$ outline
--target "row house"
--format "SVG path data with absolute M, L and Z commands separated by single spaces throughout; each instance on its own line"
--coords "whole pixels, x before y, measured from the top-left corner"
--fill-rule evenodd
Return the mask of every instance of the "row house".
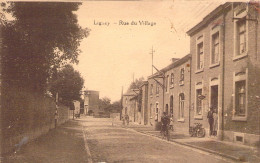
M 260 53 L 259 49 L 260 47 L 260 23 L 259 25 L 260 8 L 259 3 L 246 3 L 238 2 L 234 3 L 228 2 L 219 6 L 205 17 L 196 25 L 187 32 L 190 37 L 190 54 L 180 59 L 174 58 L 172 63 L 149 77 L 140 88 L 141 96 L 141 104 L 137 112 L 140 112 L 141 118 L 141 124 L 150 125 L 157 127 L 161 120 L 162 113 L 166 112 L 173 118 L 175 131 L 185 134 L 189 133 L 189 127 L 195 123 L 201 123 L 206 130 L 206 135 L 209 135 L 209 126 L 207 116 L 210 107 L 214 108 L 217 113 L 217 135 L 216 139 L 224 140 L 249 145 L 259 145 L 260 135 Z M 126 101 L 127 96 L 124 96 Z
M 217 110 L 218 118 L 217 135 L 219 139 L 232 141 L 250 145 L 254 145 L 260 141 L 259 133 L 260 131 L 259 114 L 260 108 L 259 104 L 260 88 L 260 76 L 259 72 L 260 58 L 259 49 L 260 45 L 259 24 L 259 11 L 255 9 L 260 6 L 253 3 L 230 3 L 228 2 L 218 7 L 204 18 L 204 19 L 187 32 L 190 37 L 190 52 L 192 57 L 191 70 L 191 110 L 190 115 L 191 123 L 197 122 L 202 123 L 205 128 L 209 128 L 207 116 L 210 106 Z
M 179 132 L 187 132 L 189 129 L 189 107 L 190 77 L 190 55 L 186 55 L 186 56 L 180 59 L 173 58 L 171 64 L 155 73 L 155 74 L 148 77 L 148 108 L 147 111 L 149 112 L 144 114 L 148 116 L 148 124 L 156 126 L 161 120 L 162 113 L 165 112 L 172 117 L 175 123 L 175 130 Z
M 165 112 L 173 118 L 174 124 L 175 132 L 183 133 L 187 133 L 189 130 L 190 122 L 189 118 L 190 98 L 190 53 L 182 58 L 174 62 L 161 70 L 164 72 L 164 95 L 164 112 Z

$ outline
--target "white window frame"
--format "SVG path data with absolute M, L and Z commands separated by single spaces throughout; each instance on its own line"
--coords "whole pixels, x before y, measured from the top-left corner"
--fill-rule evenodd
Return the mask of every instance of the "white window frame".
M 245 23 L 246 37 L 246 51 L 241 54 L 237 54 L 239 53 L 238 49 L 239 48 L 237 47 L 241 45 L 238 45 L 238 37 L 237 30 L 238 30 L 237 25 L 238 27 L 238 22 L 243 19 L 246 19 L 249 17 L 247 16 L 248 10 L 248 6 L 247 6 L 245 11 L 244 11 L 240 13 L 241 9 L 234 12 L 234 18 L 237 18 L 235 19 L 234 20 L 234 42 L 233 57 L 233 61 L 237 60 L 244 57 L 248 55 L 248 29 L 249 31 L 248 25 L 248 21 L 246 20 L 245 21 L 246 25 Z M 238 16 L 237 13 L 239 13 Z
M 232 93 L 233 99 L 233 105 L 232 116 L 232 120 L 237 121 L 247 121 L 248 111 L 248 69 L 246 69 L 244 74 L 240 75 L 235 75 L 238 73 L 234 72 L 233 73 L 233 95 Z M 240 82 L 238 81 L 245 81 L 245 90 L 246 88 L 245 97 L 246 95 L 245 104 L 245 116 L 237 116 L 235 115 L 236 101 L 236 82 Z
M 185 94 L 182 92 L 178 94 L 178 98 L 179 102 L 178 100 L 179 105 L 178 106 L 178 120 L 176 121 L 180 122 L 184 122 L 185 118 L 184 120 L 185 115 L 184 117 L 185 105 Z M 183 103 L 183 117 L 181 117 L 181 112 L 182 114 L 181 110 L 180 105 L 182 101 Z M 180 95 L 183 94 L 184 96 L 184 100 L 180 101 Z
M 173 71 L 171 74 L 170 83 L 172 89 L 174 86 L 174 76 L 175 78 Z M 173 76 L 173 83 L 172 80 L 172 74 Z
M 184 85 L 185 75 L 185 67 L 184 66 L 180 68 L 180 77 L 179 84 L 180 86 Z M 183 68 L 183 80 L 181 80 L 182 72 L 181 74 L 182 70 Z
M 201 110 L 201 114 L 200 116 L 197 112 L 197 90 L 201 89 L 202 91 L 202 96 L 203 94 L 203 81 L 201 81 L 201 84 L 197 84 L 200 82 L 195 82 L 195 103 L 194 104 L 195 108 L 194 106 L 195 111 L 194 118 L 197 119 L 203 119 L 204 106 L 203 108 L 204 105 L 203 104 L 204 101 L 202 99 L 201 106 L 202 104 L 201 108 L 202 106 Z
M 201 35 L 197 37 L 196 40 L 196 63 L 195 68 L 196 66 L 195 71 L 196 69 L 195 73 L 198 73 L 203 71 L 205 66 L 205 48 L 204 39 L 204 35 Z M 202 57 L 203 64 L 202 68 L 198 69 L 198 59 L 199 57 L 198 54 L 199 56 L 198 51 L 198 46 L 201 42 L 203 45 L 203 59 Z
M 212 68 L 220 65 L 220 57 L 221 53 L 222 41 L 221 43 L 222 30 L 221 26 L 216 26 L 212 28 L 210 32 L 210 64 L 209 64 L 210 66 L 208 67 Z M 213 64 L 212 62 L 213 48 L 213 37 L 217 32 L 219 36 L 219 51 L 218 58 L 218 62 Z

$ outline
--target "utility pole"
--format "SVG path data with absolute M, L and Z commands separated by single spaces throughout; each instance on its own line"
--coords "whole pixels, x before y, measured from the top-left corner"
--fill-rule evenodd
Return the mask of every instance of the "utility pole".
M 153 74 L 153 55 L 155 51 L 153 48 L 153 45 L 150 53 L 152 56 L 152 76 Z

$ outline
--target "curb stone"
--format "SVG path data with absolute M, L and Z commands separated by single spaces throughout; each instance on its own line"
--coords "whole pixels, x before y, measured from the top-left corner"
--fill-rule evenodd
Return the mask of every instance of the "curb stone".
M 207 152 L 211 154 L 213 154 L 226 158 L 230 159 L 237 162 L 244 162 L 238 157 L 236 157 L 222 153 L 208 149 L 201 147 L 197 147 L 199 146 L 192 145 L 185 143 L 180 142 L 173 139 L 168 140 L 170 141 L 180 145 L 186 146 L 188 147 L 197 149 L 202 151 Z M 143 134 L 159 138 L 161 138 L 161 136 L 153 134 L 148 133 L 143 131 L 139 131 L 132 128 L 124 127 L 120 125 L 114 124 L 114 126 L 118 126 L 123 128 L 130 129 Z

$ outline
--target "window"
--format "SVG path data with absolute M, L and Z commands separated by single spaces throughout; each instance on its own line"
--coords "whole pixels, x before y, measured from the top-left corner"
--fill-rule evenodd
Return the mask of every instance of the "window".
M 196 114 L 198 115 L 202 115 L 202 99 L 200 98 L 202 95 L 202 89 L 197 89 L 196 92 Z
M 182 92 L 179 96 L 179 114 L 178 115 L 179 119 L 184 119 L 184 95 Z
M 204 56 L 203 49 L 203 42 L 202 42 L 198 44 L 197 47 L 197 70 L 201 70 L 204 66 L 204 61 L 203 60 Z
M 184 68 L 181 68 L 180 75 L 180 84 L 184 84 Z
M 125 100 L 125 104 L 127 104 L 127 97 Z
M 172 118 L 173 116 L 173 96 L 170 96 L 170 112 Z
M 247 68 L 239 72 L 235 73 L 234 71 L 233 75 L 233 79 L 234 77 L 233 84 L 233 109 L 232 114 L 233 112 L 232 120 L 242 121 L 246 121 L 247 119 L 247 115 L 248 109 L 247 111 L 248 106 L 247 102 L 248 98 L 248 70 Z
M 235 116 L 245 116 L 246 110 L 246 92 L 245 94 L 246 90 L 246 81 L 244 80 L 240 81 L 235 82 L 235 112 Z
M 175 74 L 171 73 L 171 85 L 173 88 L 174 84 L 174 75 Z
M 150 95 L 153 95 L 153 84 L 151 84 L 150 91 Z
M 246 20 L 244 19 L 240 19 L 242 20 L 237 21 L 237 55 L 241 55 L 245 53 L 246 51 L 246 47 L 247 49 L 246 44 Z
M 218 32 L 213 35 L 212 36 L 212 51 L 211 60 L 211 64 L 215 64 L 219 63 L 219 32 Z
M 165 91 L 168 92 L 168 85 L 169 81 L 168 83 L 169 77 L 169 75 L 167 75 L 165 82 Z
M 156 93 L 158 96 L 159 92 L 159 85 L 160 84 L 156 83 Z
M 149 113 L 151 119 L 152 117 L 152 104 L 150 104 L 150 115 Z
M 236 60 L 241 58 L 247 56 L 248 48 L 248 34 L 249 30 L 248 29 L 248 23 L 246 19 L 249 11 L 248 6 L 249 5 L 242 5 L 241 3 L 241 5 L 234 9 L 234 15 L 236 19 L 234 19 L 234 49 L 233 60 Z
M 158 121 L 159 115 L 159 107 L 158 109 L 159 103 L 156 103 L 155 117 L 155 120 Z

